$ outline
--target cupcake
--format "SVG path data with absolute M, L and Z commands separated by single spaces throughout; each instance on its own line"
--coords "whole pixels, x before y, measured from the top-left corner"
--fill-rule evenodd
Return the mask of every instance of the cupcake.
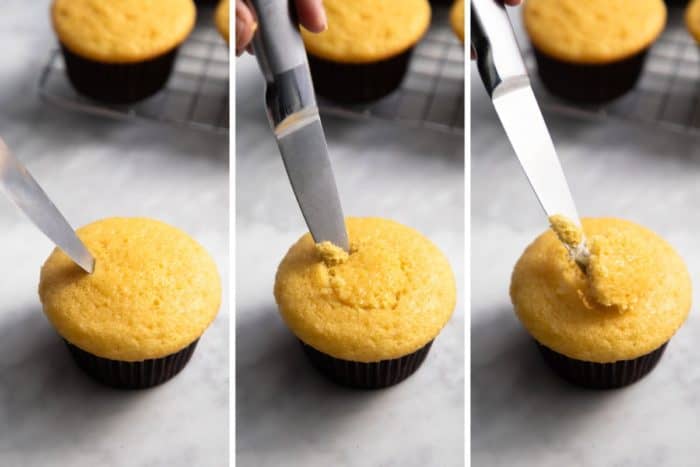
M 465 20 L 464 9 L 464 0 L 456 0 L 452 6 L 450 10 L 450 23 L 453 30 L 462 43 L 464 43 Z
M 136 102 L 154 94 L 164 86 L 170 76 L 179 46 L 188 36 L 194 27 L 196 16 L 196 9 L 192 0 L 54 0 L 52 10 L 52 22 L 61 47 L 69 80 L 78 92 L 90 98 L 107 103 L 124 104 Z
M 550 92 L 562 98 L 581 103 L 599 103 L 615 99 L 633 88 L 640 76 L 648 49 L 661 33 L 666 23 L 666 7 L 662 0 L 527 0 L 524 6 L 524 17 L 525 27 L 533 45 L 539 73 L 543 83 Z
M 158 221 L 142 218 L 109 218 L 82 227 L 77 233 L 96 260 L 94 274 L 86 274 L 60 250 L 54 250 L 42 267 L 39 288 L 39 294 L 45 315 L 63 339 L 79 367 L 100 382 L 118 388 L 145 388 L 162 383 L 176 375 L 189 361 L 201 336 L 217 315 L 221 298 L 221 284 L 215 263 L 204 248 L 182 231 Z
M 310 234 L 304 235 L 289 251 L 280 264 L 276 277 L 274 293 L 283 320 L 300 341 L 303 349 L 313 365 L 328 378 L 342 385 L 360 388 L 380 388 L 397 384 L 415 372 L 423 362 L 434 340 L 452 315 L 456 298 L 455 280 L 447 260 L 435 245 L 415 230 L 392 221 L 376 218 L 348 218 L 346 222 L 350 243 L 350 254 L 329 243 L 315 244 Z
M 700 43 L 700 1 L 697 0 L 693 0 L 688 6 L 685 11 L 685 21 L 686 27 L 695 40 Z
M 339 102 L 350 103 L 375 100 L 389 94 L 399 86 L 406 72 L 413 48 L 428 30 L 432 11 L 427 0 L 355 0 L 351 2 L 344 0 L 325 0 L 324 4 L 328 20 L 328 30 L 319 34 L 310 33 L 302 28 L 302 35 L 309 57 L 309 63 L 316 91 L 319 95 Z
M 218 30 L 227 43 L 229 43 L 229 27 L 230 29 L 229 20 L 229 0 L 221 0 L 216 9 L 215 14 L 215 23 Z
M 583 232 L 570 223 L 553 220 L 553 225 L 560 237 L 552 230 L 542 233 L 523 253 L 513 270 L 510 293 L 517 317 L 536 342 L 547 364 L 564 379 L 585 387 L 604 389 L 621 387 L 635 382 L 650 372 L 660 359 L 670 339 L 685 321 L 691 307 L 691 284 L 689 274 L 683 261 L 670 245 L 655 233 L 632 222 L 613 218 L 582 219 L 588 250 L 585 261 L 573 262 L 571 253 L 583 238 Z

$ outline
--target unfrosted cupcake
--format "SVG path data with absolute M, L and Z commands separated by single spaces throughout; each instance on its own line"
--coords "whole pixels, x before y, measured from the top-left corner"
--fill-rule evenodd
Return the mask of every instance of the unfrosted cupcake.
M 380 98 L 390 93 L 399 86 L 406 72 L 413 48 L 428 30 L 431 17 L 431 9 L 427 0 L 325 0 L 324 4 L 328 20 L 328 29 L 320 34 L 310 33 L 302 28 L 302 35 L 309 57 L 309 63 L 316 91 L 324 97 L 346 103 L 369 101 Z
M 309 234 L 304 235 L 289 251 L 279 266 L 274 291 L 281 315 L 288 327 L 296 335 L 314 366 L 333 381 L 353 387 L 380 388 L 396 384 L 414 373 L 424 360 L 433 342 L 453 313 L 456 297 L 455 281 L 448 261 L 435 245 L 415 230 L 392 221 L 376 218 L 348 218 L 346 222 L 351 246 L 349 254 L 329 243 L 316 245 Z
M 42 267 L 39 292 L 45 315 L 65 341 L 77 364 L 92 377 L 105 384 L 121 388 L 145 388 L 159 384 L 171 378 L 184 368 L 194 351 L 199 339 L 218 313 L 221 299 L 221 284 L 215 263 L 204 248 L 182 231 L 158 221 L 142 218 L 108 218 L 78 229 L 77 233 L 96 260 L 94 274 L 86 274 L 60 250 L 55 249 Z
M 620 96 L 634 87 L 641 73 L 648 49 L 659 36 L 665 27 L 667 12 L 663 0 L 527 0 L 524 5 L 524 20 L 526 30 L 533 44 L 540 77 L 547 88 L 555 95 L 574 101 L 585 103 L 597 103 L 611 100 Z
M 163 87 L 170 76 L 179 46 L 188 36 L 195 25 L 196 8 L 192 0 L 54 0 L 51 13 L 53 26 L 61 46 L 69 80 L 78 92 L 96 100 L 110 103 L 123 104 L 135 102 L 151 96 Z
M 686 9 L 684 18 L 686 27 L 695 40 L 700 43 L 700 1 L 696 0 L 692 0 Z
M 562 377 L 581 386 L 596 388 L 616 388 L 635 382 L 653 369 L 661 357 L 670 339 L 686 320 L 691 306 L 691 281 L 684 262 L 670 245 L 655 233 L 629 221 L 612 218 L 592 218 L 582 220 L 590 255 L 584 270 L 572 260 L 570 251 L 551 229 L 543 233 L 527 248 L 517 263 L 513 272 L 510 293 L 517 317 L 535 340 L 546 362 Z M 561 224 L 556 225 L 563 240 L 577 238 L 575 228 L 563 232 Z
M 450 23 L 452 28 L 454 32 L 460 40 L 460 41 L 464 43 L 465 20 L 464 7 L 464 0 L 456 0 L 452 6 L 450 10 Z
M 228 44 L 229 42 L 229 30 L 230 26 L 229 22 L 230 8 L 230 4 L 229 0 L 221 0 L 218 5 L 215 12 L 215 23 L 218 30 L 221 35 Z

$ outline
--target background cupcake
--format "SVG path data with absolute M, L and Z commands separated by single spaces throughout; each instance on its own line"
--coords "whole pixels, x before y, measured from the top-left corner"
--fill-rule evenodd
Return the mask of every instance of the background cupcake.
M 304 235 L 289 251 L 279 266 L 275 283 L 275 297 L 285 323 L 300 340 L 307 355 L 321 372 L 336 382 L 353 387 L 378 388 L 396 384 L 412 374 L 423 362 L 433 341 L 452 315 L 456 301 L 455 280 L 447 260 L 434 244 L 414 230 L 392 221 L 376 218 L 347 218 L 347 226 L 351 245 L 349 254 L 329 244 L 315 245 L 309 233 Z
M 632 222 L 610 218 L 583 219 L 583 225 L 591 255 L 585 274 L 572 260 L 568 250 L 553 231 L 549 230 L 537 238 L 525 251 L 514 268 L 511 284 L 511 298 L 517 315 L 523 325 L 536 341 L 547 363 L 562 377 L 579 385 L 596 388 L 616 388 L 632 383 L 650 372 L 661 357 L 669 340 L 686 320 L 691 305 L 691 283 L 685 264 L 672 247 L 656 234 Z
M 464 0 L 456 0 L 452 6 L 450 10 L 450 23 L 453 30 L 459 39 L 464 43 L 465 20 L 464 9 Z
M 326 0 L 324 4 L 328 20 L 328 30 L 319 34 L 314 34 L 302 29 L 302 34 L 309 57 L 309 62 L 316 90 L 320 95 L 338 101 L 351 103 L 377 99 L 388 94 L 399 86 L 406 72 L 413 48 L 426 32 L 430 24 L 431 10 L 427 0 L 357 0 L 350 2 L 342 0 Z
M 695 40 L 700 43 L 700 1 L 696 0 L 693 0 L 688 6 L 685 12 L 685 21 L 686 27 Z
M 229 21 L 230 16 L 229 12 L 230 4 L 229 0 L 221 0 L 218 5 L 215 12 L 215 23 L 218 30 L 227 43 L 229 43 L 229 30 L 230 26 Z
M 524 7 L 524 20 L 527 33 L 533 44 L 540 77 L 547 88 L 554 94 L 573 101 L 588 103 L 604 102 L 620 96 L 632 88 L 639 78 L 648 49 L 663 31 L 666 21 L 666 7 L 662 0 L 592 0 L 583 2 L 576 0 L 526 0 Z
M 77 91 L 91 98 L 109 103 L 131 103 L 151 96 L 163 87 L 170 75 L 179 45 L 186 39 L 195 26 L 196 8 L 192 0 L 124 0 L 118 1 L 90 0 L 55 0 L 51 12 L 53 26 L 60 42 L 69 79 Z
M 78 235 L 96 259 L 95 272 L 89 275 L 83 272 L 61 250 L 55 249 L 42 268 L 39 291 L 44 313 L 65 341 L 79 366 L 91 376 L 108 385 L 123 388 L 143 388 L 160 384 L 177 374 L 188 362 L 200 337 L 216 316 L 221 301 L 221 284 L 215 263 L 204 249 L 182 231 L 158 221 L 142 218 L 110 218 L 90 224 L 78 230 Z

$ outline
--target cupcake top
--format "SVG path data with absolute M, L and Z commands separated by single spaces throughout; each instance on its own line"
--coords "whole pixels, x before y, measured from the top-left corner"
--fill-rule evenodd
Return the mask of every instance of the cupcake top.
M 456 0 L 452 6 L 450 12 L 450 22 L 453 30 L 460 40 L 464 42 L 465 17 L 464 14 L 464 0 Z
M 552 230 L 548 230 L 529 245 L 517 263 L 513 272 L 510 293 L 517 316 L 528 331 L 537 341 L 555 351 L 574 359 L 603 363 L 636 358 L 655 350 L 669 340 L 686 319 L 691 306 L 691 286 L 689 274 L 683 261 L 670 245 L 653 232 L 629 221 L 612 218 L 589 218 L 582 221 L 590 252 L 590 258 L 585 273 L 573 261 L 568 250 Z
M 371 362 L 396 358 L 415 352 L 436 337 L 452 315 L 456 299 L 455 281 L 447 259 L 434 244 L 415 230 L 392 221 L 378 218 L 348 218 L 346 222 L 351 246 L 349 255 L 339 248 L 327 243 L 316 245 L 309 233 L 304 235 L 291 248 L 279 266 L 274 291 L 284 321 L 299 339 L 319 351 L 340 359 L 362 362 Z
M 320 34 L 311 33 L 302 28 L 302 35 L 308 52 L 316 57 L 340 63 L 371 63 L 387 59 L 400 54 L 414 46 L 429 28 L 431 12 L 428 0 L 324 0 L 328 21 L 328 29 Z
M 218 5 L 215 12 L 215 23 L 220 33 L 227 43 L 229 42 L 229 0 L 221 0 Z
M 204 248 L 182 231 L 159 221 L 143 218 L 110 218 L 84 226 L 76 232 L 97 261 L 94 274 L 86 274 L 60 250 L 54 250 L 42 267 L 39 289 L 39 293 L 45 314 L 61 336 L 78 347 L 97 356 L 114 360 L 135 361 L 163 357 L 181 350 L 199 338 L 217 314 L 221 298 L 221 284 L 215 263 Z
M 52 10 L 52 23 L 60 42 L 72 52 L 84 58 L 106 63 L 132 63 L 152 59 L 170 51 L 184 42 L 194 27 L 196 16 L 196 8 L 192 0 L 54 0 Z
M 544 54 L 566 62 L 585 64 L 602 64 L 629 58 L 650 46 L 663 30 L 666 23 L 666 6 L 662 0 L 526 0 L 524 7 L 524 19 L 527 32 L 535 47 Z
M 688 5 L 685 12 L 685 20 L 686 26 L 688 30 L 695 39 L 696 41 L 700 42 L 700 0 L 692 0 Z

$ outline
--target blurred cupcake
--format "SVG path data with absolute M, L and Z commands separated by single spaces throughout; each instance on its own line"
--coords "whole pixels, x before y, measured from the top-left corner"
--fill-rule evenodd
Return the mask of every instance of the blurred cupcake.
M 163 87 L 170 76 L 179 45 L 186 39 L 194 27 L 196 16 L 196 9 L 192 0 L 54 0 L 52 10 L 52 22 L 62 50 L 69 80 L 78 92 L 96 100 L 108 103 L 123 104 L 135 102 L 151 96 Z
M 431 10 L 427 0 L 355 0 L 351 2 L 343 0 L 325 0 L 324 4 L 328 19 L 328 30 L 319 34 L 314 34 L 302 29 L 302 34 L 309 57 L 309 63 L 316 91 L 321 95 L 332 100 L 349 103 L 375 100 L 389 94 L 399 86 L 406 72 L 413 48 L 426 32 L 430 24 Z
M 215 12 L 215 23 L 219 32 L 228 44 L 229 42 L 229 30 L 230 26 L 229 21 L 229 0 L 221 0 L 218 5 Z
M 661 33 L 666 23 L 666 7 L 662 0 L 591 0 L 582 2 L 578 0 L 526 0 L 524 7 L 525 27 L 534 47 L 540 77 L 547 88 L 554 94 L 563 98 L 582 103 L 600 103 L 619 97 L 634 87 L 641 73 L 648 49 Z
M 221 285 L 215 262 L 201 246 L 182 231 L 158 221 L 142 218 L 110 218 L 90 224 L 78 230 L 78 235 L 97 260 L 94 274 L 86 274 L 60 250 L 55 249 L 42 267 L 39 290 L 44 313 L 64 340 L 79 367 L 98 381 L 114 387 L 136 389 L 157 385 L 173 377 L 187 364 L 201 336 L 216 316 L 221 301 Z
M 452 6 L 450 12 L 450 20 L 451 26 L 453 30 L 462 43 L 464 43 L 465 20 L 464 9 L 464 0 L 456 0 Z
M 316 245 L 309 234 L 304 235 L 289 251 L 279 266 L 274 291 L 281 315 L 287 325 L 301 342 L 304 350 L 314 366 L 330 379 L 340 384 L 362 388 L 381 388 L 398 383 L 414 373 L 423 362 L 434 340 L 452 315 L 456 298 L 455 281 L 448 262 L 435 245 L 416 231 L 392 221 L 376 218 L 348 218 L 346 222 L 351 246 L 349 254 L 327 242 Z
M 553 218 L 553 224 L 561 239 L 551 230 L 540 235 L 525 251 L 515 266 L 510 289 L 511 297 L 518 318 L 535 340 L 546 362 L 560 376 L 580 386 L 603 389 L 620 387 L 633 383 L 651 371 L 660 359 L 670 339 L 686 320 L 690 309 L 692 293 L 689 274 L 683 261 L 670 245 L 653 232 L 629 221 L 611 218 L 582 219 L 590 255 L 584 272 L 573 260 L 563 241 L 575 246 L 584 235 L 576 226 Z
M 685 21 L 686 27 L 695 40 L 700 44 L 700 1 L 696 0 L 692 0 L 685 11 Z

